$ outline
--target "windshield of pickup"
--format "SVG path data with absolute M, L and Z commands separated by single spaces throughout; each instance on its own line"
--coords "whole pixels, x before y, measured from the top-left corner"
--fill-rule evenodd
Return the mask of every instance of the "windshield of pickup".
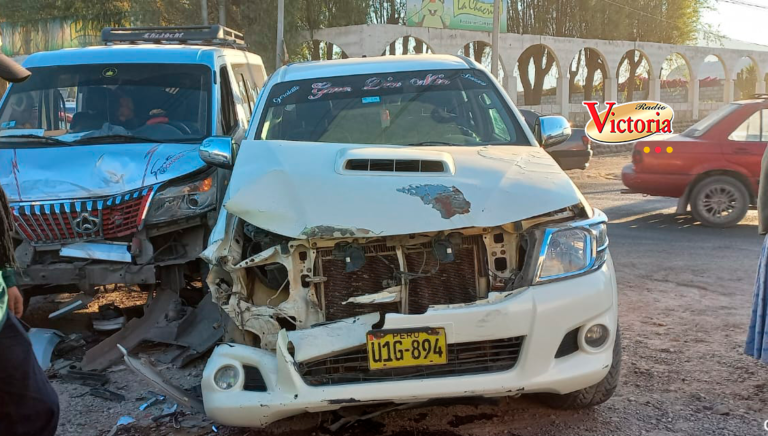
M 257 139 L 360 144 L 423 145 L 456 145 L 469 146 L 492 145 L 531 145 L 522 127 L 497 89 L 484 72 L 469 69 L 465 70 L 432 70 L 331 77 L 280 83 L 271 88 L 256 134 Z
M 27 81 L 11 86 L 0 110 L 0 137 L 27 136 L 40 136 L 53 137 L 69 142 L 88 138 L 130 136 L 161 141 L 196 141 L 211 135 L 211 83 L 212 71 L 209 67 L 198 64 L 118 64 L 95 64 L 28 68 L 33 73 Z

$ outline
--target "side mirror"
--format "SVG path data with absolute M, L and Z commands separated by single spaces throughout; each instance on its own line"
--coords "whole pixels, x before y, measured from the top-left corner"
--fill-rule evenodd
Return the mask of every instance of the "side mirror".
M 537 119 L 534 131 L 537 140 L 542 147 L 551 147 L 565 142 L 571 136 L 571 128 L 569 123 L 563 116 L 542 116 Z
M 205 139 L 199 148 L 199 157 L 205 162 L 210 165 L 226 169 L 233 169 L 236 153 L 236 146 L 230 137 L 217 136 Z

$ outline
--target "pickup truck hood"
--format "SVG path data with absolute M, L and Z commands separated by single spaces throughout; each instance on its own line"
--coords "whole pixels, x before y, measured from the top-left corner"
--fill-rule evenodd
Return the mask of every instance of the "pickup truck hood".
M 0 148 L 0 183 L 11 201 L 37 201 L 103 197 L 157 184 L 183 175 L 205 166 L 204 162 L 198 157 L 198 144 L 170 144 L 137 143 L 133 144 L 117 144 L 45 147 L 31 147 L 26 144 L 13 148 Z M 7 141 L 4 145 L 16 145 Z
M 372 237 L 473 227 L 497 226 L 553 211 L 579 203 L 583 198 L 572 182 L 544 150 L 533 146 L 444 147 L 360 146 L 345 144 L 280 141 L 246 141 L 241 145 L 224 205 L 227 211 L 263 229 L 292 238 Z M 443 162 L 444 172 L 369 171 L 363 163 L 367 160 L 385 165 L 393 160 Z M 358 164 L 356 169 L 350 168 L 350 160 Z

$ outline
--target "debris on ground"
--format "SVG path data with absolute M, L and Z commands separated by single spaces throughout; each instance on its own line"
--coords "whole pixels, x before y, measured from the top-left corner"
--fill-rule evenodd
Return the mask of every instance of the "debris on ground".
M 136 421 L 135 420 L 135 419 L 129 416 L 124 416 L 120 417 L 115 425 L 107 435 L 108 436 L 114 436 L 118 430 L 119 427 L 122 426 L 128 425 Z
M 110 390 L 105 388 L 97 387 L 89 389 L 89 393 L 94 396 L 108 400 L 118 402 L 122 402 L 126 400 L 125 396 L 119 393 Z
M 99 305 L 98 312 L 92 315 L 92 320 L 93 330 L 102 332 L 118 330 L 124 327 L 126 323 L 126 318 L 121 308 L 113 303 L 108 303 L 100 306 Z
M 162 402 L 167 398 L 164 395 L 158 394 L 151 391 L 148 391 L 145 397 L 151 397 L 146 402 L 142 404 L 139 408 L 140 411 L 143 411 L 149 407 L 150 407 L 157 403 Z
M 65 381 L 79 384 L 90 387 L 98 387 L 106 385 L 110 379 L 104 374 L 90 371 L 86 371 L 69 368 L 58 372 L 58 377 Z

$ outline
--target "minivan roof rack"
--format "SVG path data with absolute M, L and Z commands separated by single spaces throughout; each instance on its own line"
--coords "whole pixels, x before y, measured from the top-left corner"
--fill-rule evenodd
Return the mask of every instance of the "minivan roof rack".
M 233 30 L 220 25 L 211 25 L 209 26 L 148 27 L 139 27 L 103 28 L 102 33 L 102 40 L 106 45 L 121 44 L 187 44 L 217 46 L 228 46 L 238 48 L 246 48 L 242 33 Z

